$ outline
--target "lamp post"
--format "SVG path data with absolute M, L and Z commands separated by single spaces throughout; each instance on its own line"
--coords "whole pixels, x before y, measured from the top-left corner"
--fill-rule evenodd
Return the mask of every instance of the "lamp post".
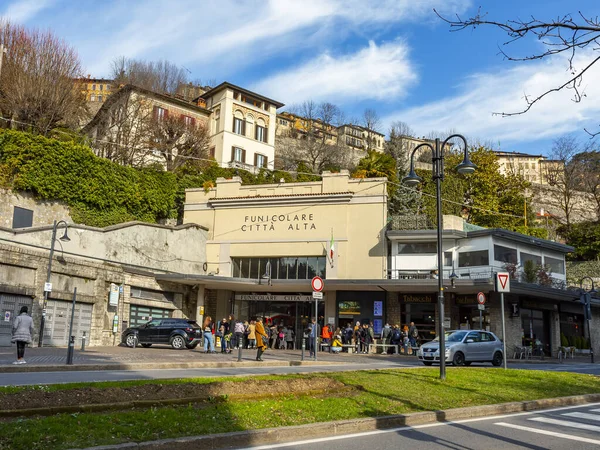
M 58 221 L 54 220 L 53 224 L 50 250 L 46 281 L 44 288 L 44 296 L 42 313 L 39 336 L 38 347 L 43 347 L 43 342 L 44 330 L 48 296 L 51 289 L 50 285 L 52 262 L 57 232 L 59 225 L 64 224 L 65 230 L 63 236 L 59 237 L 60 241 L 66 242 L 71 241 L 67 234 L 68 226 L 64 220 Z
M 597 293 L 594 286 L 594 282 L 592 278 L 588 276 L 586 276 L 581 279 L 580 284 L 580 289 L 582 293 L 580 299 L 584 306 L 584 317 L 587 322 L 588 336 L 590 344 L 590 351 L 591 363 L 594 363 L 594 355 L 591 336 L 591 295 Z M 583 284 L 584 280 L 590 280 L 592 287 L 589 291 L 583 289 Z
M 423 181 L 414 171 L 414 157 L 417 151 L 422 147 L 428 147 L 432 152 L 432 178 L 436 183 L 437 229 L 437 240 L 438 282 L 438 327 L 440 363 L 440 379 L 445 381 L 446 375 L 445 353 L 444 312 L 443 262 L 442 237 L 443 224 L 442 211 L 441 184 L 444 178 L 444 150 L 449 141 L 455 138 L 459 138 L 463 141 L 464 147 L 464 157 L 462 162 L 456 168 L 459 173 L 464 174 L 469 174 L 475 172 L 476 166 L 469 160 L 467 144 L 465 137 L 458 134 L 453 134 L 444 140 L 440 146 L 440 139 L 435 138 L 435 147 L 428 143 L 423 143 L 417 146 L 411 154 L 409 174 L 402 179 L 403 183 L 409 186 L 415 186 Z

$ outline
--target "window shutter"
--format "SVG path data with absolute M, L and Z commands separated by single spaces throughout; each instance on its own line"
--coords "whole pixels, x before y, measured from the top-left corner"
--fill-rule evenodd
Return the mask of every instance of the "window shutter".
M 194 128 L 196 125 L 196 119 L 192 117 L 191 120 L 191 124 Z
M 246 121 L 244 120 L 242 120 L 242 135 L 246 136 Z
M 156 106 L 154 106 L 153 109 L 153 116 L 154 120 L 157 120 L 158 118 L 158 112 L 159 108 Z
M 255 125 L 255 134 L 254 139 L 257 140 L 258 140 L 258 132 L 260 127 L 257 125 Z
M 235 156 L 235 147 L 232 146 L 231 157 L 231 159 L 232 163 L 235 159 L 234 160 Z
M 246 150 L 244 149 L 242 149 L 242 163 L 246 163 Z
M 266 126 L 264 129 L 264 135 L 263 142 L 267 143 L 268 141 L 268 129 Z
M 215 158 L 215 148 L 214 146 L 210 148 L 209 153 L 209 154 L 211 158 Z
M 168 119 L 169 115 L 169 111 L 165 109 L 164 108 L 163 119 Z
M 233 121 L 232 132 L 236 133 L 235 132 L 236 119 L 234 116 Z

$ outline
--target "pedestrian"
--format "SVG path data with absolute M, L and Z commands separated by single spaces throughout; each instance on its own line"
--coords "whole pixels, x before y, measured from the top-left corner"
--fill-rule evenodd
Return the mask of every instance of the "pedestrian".
M 249 325 L 248 328 L 249 333 L 248 334 L 248 340 L 249 342 L 248 347 L 252 349 L 256 348 L 256 332 L 255 334 L 256 326 L 256 322 L 253 320 L 251 320 Z
M 361 350 L 360 343 L 361 341 L 362 327 L 359 321 L 357 321 L 355 326 L 354 327 L 354 334 L 355 352 L 360 354 Z
M 249 338 L 248 338 L 250 330 L 248 321 L 244 321 L 243 326 L 244 324 L 244 343 L 243 348 L 249 348 Z
M 359 338 L 359 353 L 366 354 L 367 354 L 368 344 L 368 335 L 369 337 L 368 329 L 368 325 L 369 324 L 365 323 L 360 327 Z
M 26 345 L 32 343 L 33 325 L 33 320 L 28 314 L 28 306 L 22 306 L 19 315 L 14 319 L 12 330 L 12 337 L 11 342 L 16 343 L 17 347 L 17 360 L 12 363 L 14 364 L 26 364 L 26 361 L 23 359 Z
M 333 337 L 333 341 L 331 347 L 331 351 L 335 354 L 340 353 L 342 349 L 342 345 L 341 335 L 337 334 Z
M 262 323 L 262 317 L 257 317 L 255 323 L 255 337 L 257 350 L 257 354 L 256 361 L 263 361 L 261 357 L 264 352 L 267 348 L 268 339 L 268 335 L 265 330 Z
M 322 329 L 321 334 L 322 344 L 326 344 L 329 348 L 329 352 L 331 352 L 331 337 L 332 335 L 329 324 L 325 324 Z
M 244 325 L 242 321 L 238 320 L 236 321 L 235 322 L 234 329 L 235 343 L 235 347 L 236 349 L 243 348 L 244 330 Z
M 294 332 L 292 328 L 293 327 L 288 327 L 286 332 L 285 334 L 286 348 L 289 349 L 293 349 L 294 347 Z
M 230 324 L 227 320 L 226 318 L 223 318 L 220 325 L 219 332 L 220 330 L 221 342 L 221 353 L 228 353 L 231 351 L 228 351 L 227 346 L 228 339 L 230 338 L 229 333 L 230 335 Z
M 413 348 L 417 346 L 417 340 L 419 336 L 419 333 L 417 328 L 414 323 L 415 322 L 410 322 L 410 326 L 408 331 L 408 335 L 410 342 L 411 347 Z
M 400 329 L 399 325 L 396 324 L 392 329 L 390 335 L 390 344 L 398 346 L 398 354 L 400 351 L 400 347 L 402 344 L 402 333 Z
M 309 353 L 310 357 L 314 356 L 318 346 L 314 345 L 316 340 L 319 335 L 319 326 L 316 322 L 316 318 L 313 317 L 311 320 L 311 324 L 309 326 Z
M 204 347 L 204 353 L 208 353 L 210 350 L 210 353 L 216 353 L 214 347 L 214 339 L 212 331 L 214 325 L 211 317 L 207 316 L 204 320 L 203 325 Z
M 286 349 L 286 345 L 285 336 L 287 332 L 287 327 L 285 326 L 282 328 L 281 328 L 278 334 L 278 340 L 279 344 L 278 348 L 281 349 Z
M 270 343 L 269 347 L 272 349 L 274 349 L 276 345 L 277 333 L 277 327 L 275 323 L 273 323 L 270 328 Z
M 343 345 L 351 345 L 352 343 L 353 330 L 352 325 L 350 322 L 348 322 L 342 336 L 343 338 Z
M 381 337 L 384 351 L 381 353 L 387 353 L 391 352 L 389 347 L 384 347 L 390 345 L 391 341 L 391 335 L 392 329 L 389 324 L 387 322 L 382 330 Z

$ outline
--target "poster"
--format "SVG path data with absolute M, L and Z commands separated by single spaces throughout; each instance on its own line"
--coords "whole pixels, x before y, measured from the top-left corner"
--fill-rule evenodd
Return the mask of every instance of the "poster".
M 383 326 L 382 319 L 375 319 L 373 323 L 374 327 L 373 325 L 374 330 L 373 330 L 375 334 L 380 334 L 382 330 Z
M 6 311 L 4 317 L 4 321 L 6 322 L 10 322 L 11 317 L 11 313 L 10 311 Z
M 374 315 L 375 317 L 379 317 L 383 316 L 383 302 L 381 301 L 374 301 Z

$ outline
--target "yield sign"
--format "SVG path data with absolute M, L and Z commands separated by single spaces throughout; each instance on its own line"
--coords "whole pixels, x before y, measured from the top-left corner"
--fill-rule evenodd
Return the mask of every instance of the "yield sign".
M 504 293 L 509 293 L 510 291 L 510 277 L 508 272 L 498 272 L 496 275 L 496 288 L 497 292 Z

